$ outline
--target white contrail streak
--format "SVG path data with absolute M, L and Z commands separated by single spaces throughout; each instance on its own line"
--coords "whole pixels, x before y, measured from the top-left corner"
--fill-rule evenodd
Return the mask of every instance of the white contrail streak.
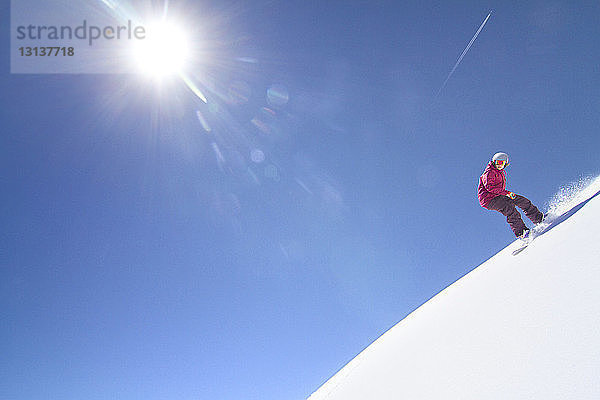
M 464 57 L 469 50 L 487 22 L 493 12 L 490 11 L 468 44 L 460 56 L 452 69 L 443 84 L 438 91 L 436 97 L 438 96 L 445 87 L 450 78 L 453 74 Z

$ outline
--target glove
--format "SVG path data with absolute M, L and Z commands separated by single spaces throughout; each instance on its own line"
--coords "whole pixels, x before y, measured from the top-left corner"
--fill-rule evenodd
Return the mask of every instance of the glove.
M 514 200 L 516 198 L 516 194 L 512 192 L 510 192 L 506 195 L 510 198 Z

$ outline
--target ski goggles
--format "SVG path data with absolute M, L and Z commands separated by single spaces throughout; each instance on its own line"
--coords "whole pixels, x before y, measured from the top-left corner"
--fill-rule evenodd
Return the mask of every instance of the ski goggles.
M 500 169 L 504 168 L 509 165 L 509 162 L 505 160 L 495 160 L 494 163 L 496 167 Z

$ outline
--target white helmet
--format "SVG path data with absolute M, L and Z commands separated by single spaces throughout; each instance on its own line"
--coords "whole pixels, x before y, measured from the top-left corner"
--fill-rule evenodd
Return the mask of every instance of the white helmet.
M 498 152 L 492 157 L 492 161 L 498 170 L 499 169 L 503 169 L 507 166 L 509 165 L 509 158 L 507 154 L 502 152 Z
M 498 161 L 496 160 L 504 161 L 507 163 L 509 162 L 509 158 L 507 154 L 503 152 L 498 152 L 492 157 L 492 161 Z

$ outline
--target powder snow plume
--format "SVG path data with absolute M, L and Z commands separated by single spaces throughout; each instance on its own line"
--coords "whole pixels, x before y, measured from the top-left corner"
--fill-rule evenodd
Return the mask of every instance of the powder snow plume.
M 591 176 L 584 176 L 578 180 L 563 186 L 558 191 L 547 203 L 548 216 L 552 219 L 561 215 L 570 210 L 582 202 L 590 198 L 600 190 L 600 176 L 595 177 Z

